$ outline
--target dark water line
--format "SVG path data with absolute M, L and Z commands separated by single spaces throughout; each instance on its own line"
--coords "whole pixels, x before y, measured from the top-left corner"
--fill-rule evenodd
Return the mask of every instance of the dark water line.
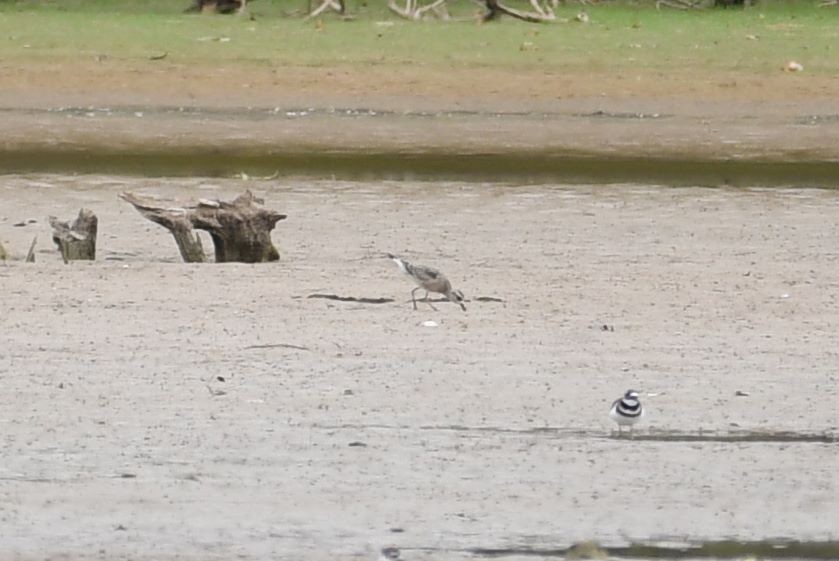
M 157 177 L 176 177 L 193 176 L 230 177 L 243 172 L 253 176 L 296 176 L 350 180 L 474 181 L 487 182 L 606 184 L 611 183 L 656 184 L 678 186 L 783 186 L 833 188 L 839 187 L 839 161 L 796 161 L 716 160 L 614 156 L 554 152 L 524 151 L 493 154 L 443 152 L 414 153 L 354 151 L 336 152 L 312 150 L 274 150 L 267 148 L 224 150 L 220 148 L 179 148 L 171 150 L 150 151 L 66 148 L 50 147 L 0 149 L 0 174 L 43 173 L 81 174 L 106 174 Z
M 803 559 L 810 560 L 839 559 L 839 542 L 833 541 L 814 542 L 806 541 L 741 541 L 726 540 L 686 544 L 682 546 L 671 546 L 647 544 L 633 544 L 622 547 L 600 547 L 599 549 L 610 557 L 629 559 L 741 559 L 749 557 L 756 557 L 762 559 Z M 496 558 L 511 556 L 561 557 L 573 558 L 573 548 L 536 548 L 524 546 L 505 548 L 472 548 L 465 551 L 477 556 Z

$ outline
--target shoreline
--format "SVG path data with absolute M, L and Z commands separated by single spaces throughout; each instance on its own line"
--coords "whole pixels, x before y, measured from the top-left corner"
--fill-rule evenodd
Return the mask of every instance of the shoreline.
M 146 106 L 128 105 L 45 108 L 4 108 L 5 134 L 0 146 L 0 173 L 104 173 L 149 176 L 199 176 L 270 175 L 367 179 L 463 180 L 517 182 L 624 183 L 715 186 L 744 185 L 834 187 L 839 171 L 839 107 L 803 107 L 798 110 L 782 105 L 711 105 L 703 111 L 692 105 L 657 101 L 608 99 L 592 101 L 578 100 L 537 111 L 496 108 L 449 110 L 368 106 L 355 108 L 348 102 L 329 106 L 225 107 Z

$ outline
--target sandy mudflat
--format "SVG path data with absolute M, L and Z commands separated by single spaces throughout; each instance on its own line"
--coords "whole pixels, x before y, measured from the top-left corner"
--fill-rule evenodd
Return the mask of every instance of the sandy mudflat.
M 839 195 L 835 191 L 474 184 L 140 179 L 98 176 L 4 176 L 0 182 L 0 241 L 19 257 L 38 234 L 37 264 L 1 264 L 0 429 L 0 559 L 371 559 L 382 544 L 399 544 L 408 560 L 468 558 L 467 549 L 517 546 L 556 547 L 591 538 L 610 544 L 652 539 L 836 539 L 835 513 L 839 511 L 839 459 L 836 443 L 655 440 L 655 434 L 697 436 L 700 430 L 836 435 L 837 371 Z M 284 260 L 270 265 L 183 265 L 168 234 L 116 198 L 125 189 L 172 197 L 230 197 L 248 186 L 266 199 L 267 205 L 290 215 L 274 232 Z M 69 219 L 83 205 L 100 214 L 99 262 L 64 266 L 48 244 L 47 213 Z M 410 284 L 382 254 L 387 250 L 440 267 L 469 298 L 466 314 L 450 304 L 410 309 Z M 612 439 L 606 414 L 610 401 L 629 386 L 641 390 L 649 415 L 636 442 Z M 316 293 L 395 299 L 395 303 L 375 305 L 307 298 Z
M 25 172 L 49 169 L 61 172 L 76 171 L 67 165 L 45 168 L 64 150 L 87 154 L 116 152 L 120 158 L 195 148 L 215 154 L 324 152 L 358 154 L 381 151 L 395 155 L 535 153 L 541 158 L 572 154 L 601 158 L 630 157 L 712 161 L 839 162 L 839 76 L 778 71 L 760 75 L 687 71 L 668 74 L 652 70 L 605 70 L 571 74 L 547 72 L 543 69 L 431 68 L 419 65 L 347 67 L 281 67 L 224 63 L 196 67 L 164 61 L 92 59 L 80 57 L 69 60 L 4 61 L 0 75 L 0 116 L 4 120 L 0 144 L 0 169 Z M 20 163 L 32 150 L 50 153 L 34 167 Z M 216 171 L 205 165 L 198 173 L 211 176 Z M 824 177 L 810 186 L 830 186 Z

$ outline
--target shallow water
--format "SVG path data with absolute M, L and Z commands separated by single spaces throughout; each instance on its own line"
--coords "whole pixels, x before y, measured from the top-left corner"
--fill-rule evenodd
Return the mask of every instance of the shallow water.
M 100 107 L 41 109 L 0 109 L 4 122 L 4 141 L 0 147 L 0 170 L 4 173 L 104 173 L 153 177 L 232 176 L 237 175 L 324 178 L 336 177 L 348 180 L 399 180 L 603 184 L 638 183 L 683 186 L 781 186 L 835 188 L 839 164 L 830 139 L 839 129 L 834 114 L 789 114 L 708 116 L 629 110 L 623 111 L 581 109 L 550 112 L 496 111 L 398 111 L 393 109 L 276 107 L 272 108 Z

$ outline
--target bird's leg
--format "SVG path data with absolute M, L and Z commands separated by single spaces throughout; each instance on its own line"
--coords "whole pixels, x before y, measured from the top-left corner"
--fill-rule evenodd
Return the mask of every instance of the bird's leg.
M 419 290 L 420 287 L 416 287 L 411 291 L 412 297 L 413 310 L 417 310 L 417 307 L 415 295 L 416 290 Z
M 437 311 L 436 307 L 432 304 L 429 298 L 429 291 L 426 290 L 425 301 L 433 310 Z
M 618 437 L 620 438 L 622 435 L 622 425 L 618 424 L 619 433 Z

